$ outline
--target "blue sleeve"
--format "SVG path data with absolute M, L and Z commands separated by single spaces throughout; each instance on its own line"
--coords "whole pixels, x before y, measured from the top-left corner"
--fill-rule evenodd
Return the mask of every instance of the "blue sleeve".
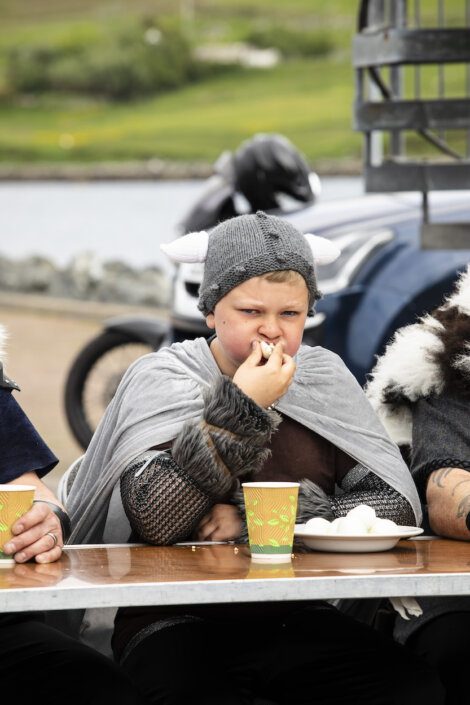
M 58 464 L 58 459 L 44 442 L 28 418 L 12 395 L 11 389 L 0 388 L 0 483 L 6 483 L 17 478 L 26 472 L 35 471 L 39 477 L 43 477 Z

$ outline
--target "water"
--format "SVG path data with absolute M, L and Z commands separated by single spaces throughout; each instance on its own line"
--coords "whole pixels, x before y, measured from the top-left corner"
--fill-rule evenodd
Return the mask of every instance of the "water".
M 205 181 L 59 182 L 12 182 L 0 183 L 0 254 L 16 259 L 35 254 L 49 258 L 59 267 L 66 266 L 74 255 L 85 252 L 92 252 L 103 261 L 114 259 L 125 261 L 132 266 L 139 267 L 157 264 L 169 273 L 171 266 L 159 248 L 159 244 L 173 239 L 180 219 L 202 190 Z M 331 177 L 322 179 L 322 201 L 363 194 L 363 181 L 358 177 Z

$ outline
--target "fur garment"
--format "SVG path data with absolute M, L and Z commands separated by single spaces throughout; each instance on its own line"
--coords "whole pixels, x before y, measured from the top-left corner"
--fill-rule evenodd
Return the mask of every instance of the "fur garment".
M 418 319 L 417 323 L 403 327 L 397 331 L 372 370 L 365 391 L 391 438 L 399 445 L 410 445 L 412 434 L 411 405 L 420 398 L 440 395 L 444 391 L 470 397 L 470 266 L 459 276 L 453 293 L 446 298 L 440 307 Z
M 271 453 L 265 447 L 282 419 L 276 412 L 262 409 L 227 377 L 222 375 L 204 395 L 203 419 L 197 424 L 187 422 L 175 439 L 172 449 L 173 458 L 207 493 L 219 500 L 230 492 L 239 482 L 232 482 L 236 477 L 258 471 Z

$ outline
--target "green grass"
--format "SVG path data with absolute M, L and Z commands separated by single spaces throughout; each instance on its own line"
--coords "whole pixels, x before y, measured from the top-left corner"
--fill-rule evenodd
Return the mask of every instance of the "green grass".
M 256 132 L 280 132 L 292 140 L 311 160 L 357 156 L 360 150 L 360 136 L 351 131 L 352 75 L 350 68 L 341 64 L 332 67 L 326 62 L 297 61 L 284 64 L 271 71 L 241 71 L 167 94 L 157 99 L 122 105 L 68 99 L 68 104 L 56 98 L 41 99 L 22 106 L 4 105 L 0 108 L 0 153 L 4 162 L 47 162 L 121 160 L 145 159 L 156 157 L 163 159 L 213 161 L 222 150 L 235 148 L 241 141 Z
M 225 149 L 233 149 L 244 139 L 259 131 L 282 133 L 292 140 L 314 165 L 317 160 L 358 159 L 361 153 L 362 135 L 352 131 L 354 84 L 350 47 L 355 30 L 357 2 L 348 0 L 105 0 L 0 0 L 0 162 L 15 164 L 145 160 L 151 158 L 211 162 Z M 114 27 L 121 27 L 142 16 L 160 16 L 176 13 L 193 37 L 205 41 L 219 42 L 243 38 L 250 27 L 274 23 L 329 31 L 338 49 L 329 59 L 288 61 L 269 71 L 236 70 L 155 98 L 122 104 L 60 96 L 15 99 L 9 95 L 5 69 L 5 54 L 15 46 L 40 43 L 50 45 L 75 41 L 77 37 L 101 38 Z M 446 2 L 446 14 L 460 16 L 462 0 Z

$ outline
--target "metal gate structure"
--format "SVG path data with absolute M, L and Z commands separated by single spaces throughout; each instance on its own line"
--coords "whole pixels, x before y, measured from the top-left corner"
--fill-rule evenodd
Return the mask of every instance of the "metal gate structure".
M 362 0 L 359 7 L 357 32 L 353 40 L 353 62 L 356 78 L 356 96 L 354 110 L 354 129 L 364 132 L 364 170 L 365 190 L 371 192 L 418 191 L 422 193 L 422 218 L 421 241 L 423 248 L 468 248 L 470 241 L 470 223 L 431 223 L 430 191 L 470 189 L 470 0 L 452 3 L 452 13 L 444 0 Z

